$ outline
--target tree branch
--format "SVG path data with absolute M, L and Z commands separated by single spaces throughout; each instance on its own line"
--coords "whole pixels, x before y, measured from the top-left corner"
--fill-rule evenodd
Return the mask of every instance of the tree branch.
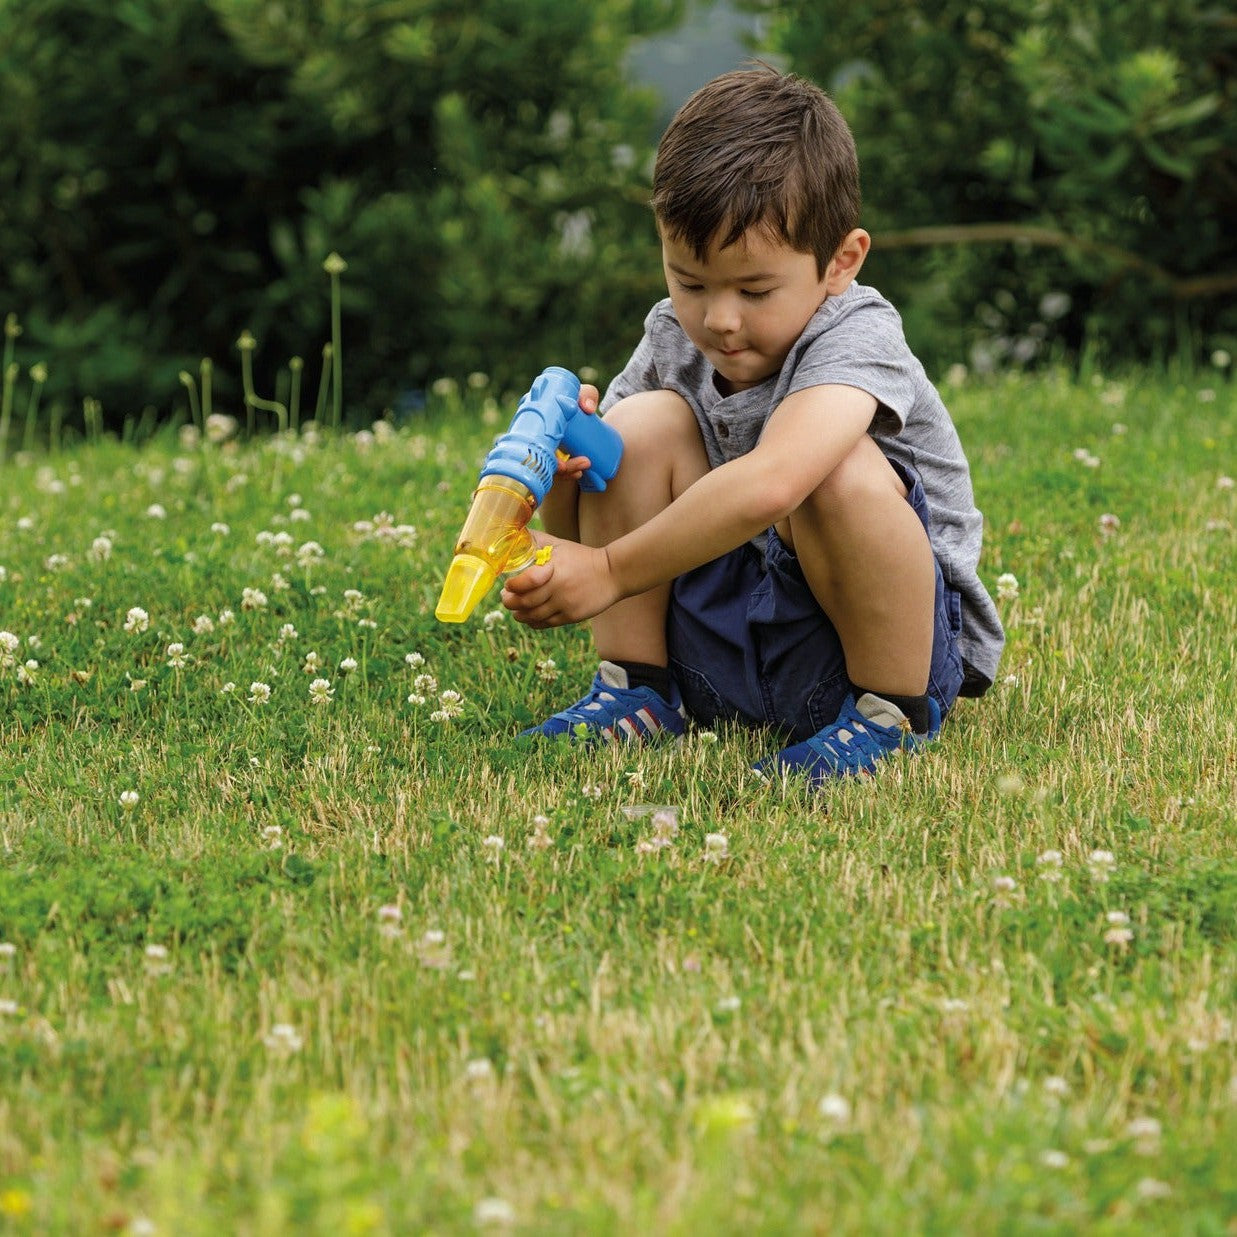
M 966 225 L 937 226 L 900 230 L 881 234 L 873 241 L 876 249 L 896 249 L 938 245 L 1016 243 L 1062 249 L 1072 249 L 1101 256 L 1127 270 L 1137 271 L 1165 286 L 1173 299 L 1184 300 L 1218 295 L 1237 290 L 1237 271 L 1181 279 L 1161 266 L 1119 246 L 1074 235 L 1049 227 L 1012 223 L 983 223 Z

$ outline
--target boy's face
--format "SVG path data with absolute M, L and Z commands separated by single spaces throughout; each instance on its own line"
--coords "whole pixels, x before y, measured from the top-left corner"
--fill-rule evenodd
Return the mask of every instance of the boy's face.
M 756 385 L 779 371 L 791 348 L 827 295 L 831 269 L 819 276 L 814 255 L 797 252 L 755 228 L 723 250 L 711 245 L 704 263 L 696 258 L 691 248 L 662 233 L 663 265 L 672 306 L 683 329 L 718 372 L 721 389 L 731 394 Z

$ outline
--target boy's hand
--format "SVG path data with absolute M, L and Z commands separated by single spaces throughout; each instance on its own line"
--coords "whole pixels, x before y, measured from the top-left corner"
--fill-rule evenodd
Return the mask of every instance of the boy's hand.
M 619 591 L 612 576 L 606 551 L 538 533 L 536 539 L 540 545 L 553 545 L 553 555 L 547 564 L 530 567 L 505 581 L 501 596 L 502 603 L 518 621 L 538 630 L 581 622 L 601 612 L 620 599 Z
M 559 456 L 557 462 L 557 473 L 556 478 L 563 477 L 578 481 L 583 474 L 592 465 L 588 456 L 578 456 L 567 458 Z M 578 404 L 582 411 L 590 415 L 596 412 L 600 398 L 598 388 L 591 384 L 583 384 L 580 389 Z

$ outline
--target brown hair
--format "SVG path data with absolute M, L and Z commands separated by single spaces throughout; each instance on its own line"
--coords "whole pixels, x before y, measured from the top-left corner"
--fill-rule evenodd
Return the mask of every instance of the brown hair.
M 660 141 L 654 172 L 652 204 L 661 231 L 690 247 L 701 262 L 715 240 L 724 249 L 751 228 L 758 227 L 798 252 L 814 254 L 821 276 L 848 232 L 858 226 L 860 201 L 858 161 L 851 131 L 832 100 L 818 87 L 800 77 L 763 65 L 724 74 L 697 90 L 678 110 Z

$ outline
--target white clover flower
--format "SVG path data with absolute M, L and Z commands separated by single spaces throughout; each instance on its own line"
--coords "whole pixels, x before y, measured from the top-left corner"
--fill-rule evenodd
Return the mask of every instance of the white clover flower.
M 489 631 L 493 629 L 504 621 L 506 612 L 501 609 L 496 609 L 488 612 L 482 617 L 482 623 L 485 630 Z
M 0 998 L 0 1016 L 15 1016 L 19 1011 L 19 1007 L 16 1001 L 10 998 Z
M 10 942 L 4 941 L 0 941 L 0 959 L 7 960 L 12 958 L 16 955 L 17 949 L 16 945 Z
M 1167 1199 L 1173 1195 L 1172 1187 L 1167 1183 L 1154 1178 L 1147 1177 L 1139 1180 L 1135 1187 L 1135 1193 L 1141 1199 L 1151 1201 Z
M 1158 1143 L 1162 1134 L 1162 1127 L 1159 1120 L 1150 1116 L 1141 1116 L 1130 1119 L 1126 1127 L 1126 1136 L 1138 1143 L 1147 1144 Z
M 256 705 L 261 705 L 269 702 L 271 695 L 271 689 L 269 685 L 263 682 L 255 681 L 250 684 L 250 689 L 249 702 Z
M 183 643 L 177 642 L 172 642 L 167 647 L 167 665 L 175 669 L 181 669 L 185 667 L 187 662 Z
M 553 658 L 546 658 L 535 662 L 535 669 L 538 677 L 542 682 L 553 683 L 559 678 L 559 671 Z
M 500 859 L 502 852 L 505 848 L 505 841 L 500 835 L 490 835 L 482 839 L 481 844 L 486 853 L 486 858 L 491 862 L 497 863 Z
M 1104 935 L 1104 940 L 1107 944 L 1123 946 L 1129 944 L 1133 939 L 1133 931 L 1127 927 L 1112 927 Z
M 328 679 L 319 677 L 314 679 L 309 688 L 311 703 L 315 705 L 327 705 L 333 697 L 334 692 Z
M 365 600 L 364 595 L 361 591 L 354 588 L 345 589 L 343 596 L 346 603 L 353 608 L 358 608 L 363 605 Z
M 511 1227 L 516 1224 L 517 1214 L 513 1205 L 503 1198 L 491 1196 L 478 1200 L 473 1209 L 473 1222 L 478 1228 L 495 1227 Z
M 134 677 L 128 672 L 126 672 L 125 678 L 129 683 L 131 693 L 137 693 L 144 689 L 147 685 L 147 679 Z
M 729 995 L 718 1000 L 715 1006 L 715 1012 L 726 1014 L 735 1013 L 741 1008 L 742 1002 L 741 998 L 737 995 Z
M 846 1098 L 836 1093 L 824 1095 L 819 1102 L 818 1109 L 821 1115 L 836 1124 L 840 1125 L 849 1123 L 852 1115 L 852 1106 Z
M 264 608 L 268 605 L 268 599 L 265 593 L 256 588 L 244 588 L 242 594 L 241 608 L 246 611 Z
M 325 552 L 322 546 L 316 541 L 309 541 L 302 544 L 295 553 L 299 567 L 307 568 L 322 560 L 325 556 Z
M 127 613 L 123 628 L 126 632 L 135 633 L 143 633 L 149 629 L 149 613 L 141 607 L 131 607 Z
M 134 790 L 126 790 L 120 794 L 118 802 L 122 809 L 129 811 L 136 807 L 140 800 L 140 794 Z
M 28 659 L 21 665 L 17 667 L 17 678 L 19 683 L 25 686 L 33 684 L 39 665 L 38 661 L 34 659 Z
M 210 531 L 217 536 L 227 536 L 231 534 L 230 526 L 224 522 L 213 522 L 210 527 Z
M 283 1055 L 293 1055 L 303 1047 L 303 1039 L 292 1025 L 284 1023 L 275 1023 L 263 1040 L 266 1048 L 275 1053 Z
M 167 947 L 161 944 L 156 943 L 152 943 L 145 946 L 144 954 L 146 958 L 156 961 L 161 961 L 166 960 L 169 955 Z
M 1106 913 L 1106 920 L 1109 925 L 1117 927 L 1128 926 L 1130 922 L 1130 918 L 1127 912 L 1119 910 L 1113 910 Z
M 280 644 L 298 638 L 298 633 L 296 627 L 291 623 L 286 623 L 280 626 L 277 638 Z
M 270 584 L 274 591 L 286 591 L 291 588 L 291 584 L 283 574 L 279 572 L 272 573 Z
M 667 844 L 677 835 L 679 828 L 676 808 L 670 807 L 663 807 L 652 813 L 652 823 L 655 839 Z
M 262 828 L 261 833 L 263 839 L 267 844 L 269 849 L 280 849 L 283 844 L 283 831 L 281 826 L 277 825 L 267 825 Z
M 1052 1099 L 1065 1099 L 1069 1094 L 1070 1088 L 1066 1079 L 1060 1076 L 1052 1075 L 1044 1078 L 1042 1084 L 1043 1092 Z
M 1078 448 L 1072 453 L 1075 460 L 1090 468 L 1098 468 L 1101 463 L 1100 458 L 1094 455 L 1085 448 Z
M 1017 887 L 1017 883 L 1014 877 L 1006 875 L 999 875 L 994 877 L 992 882 L 994 890 L 998 893 L 1006 893 L 1013 892 Z
M 235 613 L 230 609 L 225 609 L 218 614 L 217 623 L 220 627 L 228 626 L 235 622 Z
M 214 621 L 208 616 L 204 614 L 198 616 L 193 620 L 192 629 L 193 633 L 197 635 L 204 635 L 212 633 L 215 627 Z
M 146 514 L 148 518 L 157 519 L 165 519 L 167 514 L 166 510 L 160 503 L 152 503 L 146 510 Z
M 1039 1158 L 1039 1162 L 1043 1167 L 1054 1170 L 1060 1170 L 1069 1166 L 1069 1156 L 1064 1152 L 1057 1149 L 1044 1149 Z
M 429 694 L 436 693 L 438 689 L 438 684 L 436 678 L 427 672 L 416 676 L 413 683 L 413 687 L 416 692 Z
M 1109 875 L 1116 863 L 1115 857 L 1111 851 L 1100 849 L 1095 849 L 1089 855 L 1087 861 L 1091 874 L 1097 881 L 1104 882 L 1108 880 Z
M 997 594 L 998 600 L 1015 600 L 1019 595 L 1020 587 L 1016 575 L 1007 572 L 1000 575 L 997 580 Z
M 712 863 L 720 863 L 729 857 L 727 834 L 719 833 L 710 833 L 705 836 L 704 855 L 704 861 Z
M 100 562 L 107 561 L 111 556 L 113 549 L 113 541 L 105 535 L 99 535 L 92 542 L 89 554 L 92 559 Z
M 408 666 L 413 669 L 417 669 L 421 667 L 425 664 L 425 657 L 419 652 L 411 652 L 405 655 L 405 661 Z
M 1098 525 L 1102 534 L 1106 535 L 1111 535 L 1118 531 L 1121 525 L 1121 521 L 1119 517 L 1112 513 L 1102 513 L 1098 520 Z
M 222 694 L 230 694 L 236 692 L 236 684 L 231 681 L 227 681 L 222 686 L 220 690 Z
M 1230 490 L 1234 488 L 1234 478 L 1227 475 L 1222 475 L 1216 479 L 1216 488 L 1223 490 Z
M 339 671 L 346 674 L 357 670 L 358 664 L 355 658 L 349 656 L 342 659 L 339 664 Z

